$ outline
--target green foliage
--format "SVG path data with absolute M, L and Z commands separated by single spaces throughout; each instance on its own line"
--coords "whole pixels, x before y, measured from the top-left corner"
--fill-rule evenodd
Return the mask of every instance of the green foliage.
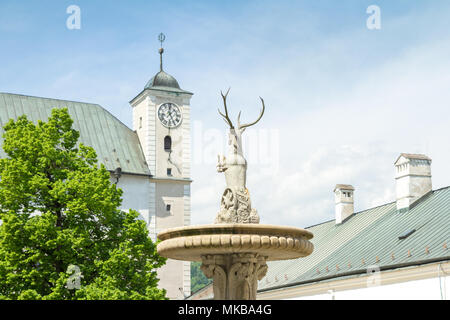
M 191 262 L 191 292 L 195 292 L 201 289 L 212 282 L 212 279 L 208 279 L 203 273 L 200 268 L 201 264 L 201 262 Z
M 122 190 L 110 182 L 110 174 L 103 165 L 98 166 L 95 151 L 91 148 L 77 143 L 80 134 L 72 128 L 72 121 L 66 109 L 54 109 L 47 123 L 41 121 L 36 125 L 23 116 L 14 121 L 9 121 L 5 128 L 3 147 L 8 157 L 0 160 L 0 253 L 0 299 L 165 299 L 165 290 L 156 289 L 158 281 L 155 269 L 165 264 L 165 259 L 157 254 L 155 245 L 149 237 L 145 222 L 139 219 L 137 211 L 124 212 L 118 209 L 121 203 Z M 77 266 L 82 274 L 79 290 L 71 289 L 66 285 L 71 276 L 68 269 L 71 265 Z

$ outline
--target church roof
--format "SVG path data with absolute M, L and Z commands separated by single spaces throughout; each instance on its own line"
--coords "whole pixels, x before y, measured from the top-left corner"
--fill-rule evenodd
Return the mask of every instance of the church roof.
M 73 127 L 80 132 L 80 142 L 95 149 L 99 162 L 104 164 L 107 170 L 112 171 L 119 167 L 121 168 L 123 173 L 146 175 L 150 174 L 137 134 L 106 110 L 98 104 L 94 104 L 70 101 L 13 94 L 0 92 L 0 143 L 3 143 L 3 126 L 11 119 L 15 119 L 24 114 L 32 121 L 36 123 L 40 120 L 46 121 L 50 115 L 53 108 L 60 108 L 67 107 L 70 115 L 74 122 Z M 0 148 L 0 158 L 6 157 L 4 150 Z
M 181 89 L 179 85 L 177 80 L 172 76 L 162 70 L 159 72 L 153 77 L 148 81 L 144 88 L 144 90 L 146 89 L 150 89 L 164 91 L 179 93 L 183 93 L 192 94 L 192 93 Z
M 258 286 L 259 292 L 319 282 L 358 276 L 367 274 L 367 267 L 377 265 L 381 271 L 441 261 L 450 260 L 450 251 L 448 247 L 450 243 L 450 186 L 432 192 L 419 200 L 409 211 L 399 212 L 394 202 L 353 214 L 345 223 L 337 224 L 332 220 L 306 229 L 315 235 L 310 241 L 314 244 L 314 251 L 310 256 L 292 260 L 268 262 L 268 274 L 260 281 Z
M 163 71 L 160 71 L 153 77 L 151 79 L 146 85 L 145 88 L 158 87 L 167 87 L 180 89 L 180 87 L 176 79 L 172 76 Z
M 144 91 L 148 89 L 178 93 L 184 93 L 192 95 L 192 93 L 181 89 L 178 82 L 174 77 L 167 73 L 163 69 L 163 57 L 164 49 L 160 47 L 159 51 L 160 57 L 160 71 L 153 77 L 148 81 L 144 88 Z M 161 33 L 158 38 L 161 42 L 161 46 L 165 38 L 164 34 Z

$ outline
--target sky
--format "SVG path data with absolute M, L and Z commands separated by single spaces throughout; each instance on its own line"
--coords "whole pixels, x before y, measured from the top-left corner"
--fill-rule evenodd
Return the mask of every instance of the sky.
M 216 172 L 217 153 L 226 153 L 226 126 L 216 111 L 221 105 L 220 91 L 231 87 L 228 104 L 234 120 L 241 109 L 243 122 L 255 120 L 261 107 L 258 96 L 265 99 L 266 111 L 260 123 L 245 132 L 244 150 L 249 162 L 247 183 L 252 199 L 252 206 L 258 210 L 262 223 L 306 227 L 334 219 L 334 186 L 339 183 L 355 186 L 355 208 L 357 212 L 395 200 L 394 162 L 400 153 L 423 153 L 432 158 L 433 189 L 449 186 L 450 86 L 450 1 L 414 1 L 408 0 L 386 1 L 345 0 L 273 1 L 75 1 L 19 1 L 1 0 L 0 5 L 0 92 L 6 92 L 87 102 L 99 104 L 131 128 L 131 108 L 128 102 L 139 93 L 150 78 L 159 71 L 158 33 L 165 32 L 164 69 L 178 80 L 182 88 L 194 93 L 191 103 L 192 135 L 192 224 L 212 223 L 219 208 L 220 196 L 225 186 L 224 175 Z M 81 29 L 68 29 L 66 23 L 70 15 L 66 11 L 71 4 L 80 7 Z M 380 29 L 369 29 L 367 8 L 374 4 L 380 8 Z

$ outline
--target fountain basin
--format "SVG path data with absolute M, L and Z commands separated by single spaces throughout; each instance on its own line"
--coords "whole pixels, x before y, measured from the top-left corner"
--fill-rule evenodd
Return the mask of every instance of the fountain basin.
M 314 249 L 313 245 L 309 240 L 313 237 L 312 233 L 306 230 L 293 227 L 257 224 L 213 224 L 209 225 L 187 226 L 168 229 L 158 234 L 158 239 L 162 241 L 157 245 L 157 250 L 159 254 L 165 257 L 178 260 L 189 261 L 202 261 L 202 256 L 213 255 L 223 255 L 245 253 L 253 253 L 265 257 L 265 261 L 293 259 L 308 256 Z

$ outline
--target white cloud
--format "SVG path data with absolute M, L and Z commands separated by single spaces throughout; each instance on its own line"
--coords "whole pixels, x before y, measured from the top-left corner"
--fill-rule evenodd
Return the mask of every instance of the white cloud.
M 396 200 L 393 162 L 400 152 L 425 153 L 433 158 L 433 187 L 437 188 L 450 185 L 450 174 L 446 162 L 450 155 L 450 147 L 447 142 L 450 134 L 450 91 L 448 87 L 450 76 L 450 63 L 447 58 L 450 54 L 450 46 L 442 42 L 430 42 L 409 49 L 391 59 L 373 65 L 358 76 L 358 81 L 346 81 L 346 85 L 338 84 L 346 90 L 328 95 L 325 91 L 317 104 L 311 96 L 304 101 L 298 99 L 298 91 L 287 88 L 272 90 L 272 83 L 258 82 L 258 90 L 264 93 L 269 102 L 264 123 L 280 129 L 280 171 L 275 174 L 262 174 L 259 166 L 249 167 L 248 186 L 251 193 L 253 206 L 259 211 L 262 223 L 290 224 L 303 227 L 335 218 L 332 189 L 336 183 L 349 183 L 355 185 L 355 210 L 359 211 Z M 235 79 L 238 88 L 235 92 L 234 101 L 253 99 L 255 88 L 239 90 L 240 79 Z M 201 208 L 218 208 L 220 192 L 215 197 L 209 193 L 210 207 L 204 202 Z M 200 178 L 202 174 L 194 168 L 195 184 L 210 185 L 209 180 Z M 197 204 L 193 201 L 193 222 L 200 221 L 205 211 L 197 211 Z M 316 108 L 303 109 L 302 105 L 316 104 Z M 283 66 L 295 65 L 295 61 L 285 61 Z M 326 76 L 338 78 L 339 74 L 331 73 Z M 254 80 L 249 76 L 245 81 L 250 83 Z M 293 105 L 298 104 L 298 111 Z

